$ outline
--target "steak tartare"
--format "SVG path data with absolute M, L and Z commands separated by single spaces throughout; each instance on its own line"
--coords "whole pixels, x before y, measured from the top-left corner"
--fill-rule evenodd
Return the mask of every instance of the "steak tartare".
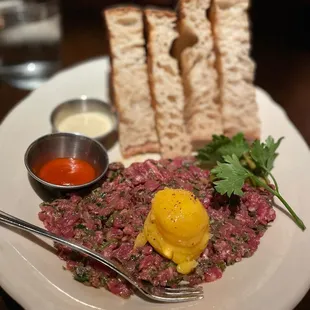
M 148 160 L 142 163 L 135 163 L 126 169 L 121 163 L 110 164 L 108 172 L 101 186 L 84 198 L 73 194 L 67 199 L 58 199 L 50 203 L 42 202 L 39 217 L 46 229 L 58 235 L 69 239 L 77 244 L 81 244 L 120 264 L 138 281 L 147 281 L 156 286 L 176 286 L 182 281 L 186 281 L 192 285 L 214 281 L 221 278 L 226 267 L 240 261 L 244 257 L 251 257 L 257 249 L 261 238 L 266 230 L 269 223 L 275 219 L 276 215 L 272 205 L 272 195 L 265 190 L 245 185 L 243 189 L 244 195 L 241 197 L 233 196 L 229 198 L 216 193 L 209 179 L 209 172 L 196 166 L 193 158 L 177 158 L 173 160 Z M 210 218 L 210 229 L 211 237 L 205 250 L 198 260 L 198 265 L 193 272 L 187 275 L 178 274 L 174 263 L 158 254 L 148 243 L 142 247 L 134 249 L 134 240 L 143 229 L 144 222 L 151 208 L 151 202 L 156 192 L 166 187 L 184 189 L 193 192 L 207 210 Z M 97 288 L 104 287 L 113 293 L 125 298 L 129 297 L 132 293 L 130 285 L 106 267 L 66 247 L 56 244 L 59 257 L 67 262 L 64 268 L 72 272 L 76 280 Z

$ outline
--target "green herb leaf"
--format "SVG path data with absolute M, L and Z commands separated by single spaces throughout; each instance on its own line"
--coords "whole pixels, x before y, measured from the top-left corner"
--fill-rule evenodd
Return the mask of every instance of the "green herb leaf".
M 227 155 L 236 155 L 239 159 L 244 153 L 248 152 L 249 148 L 249 146 L 242 133 L 238 133 L 238 134 L 234 136 L 231 140 L 229 144 L 223 145 L 223 146 L 219 148 L 219 152 L 220 152 L 222 156 Z
M 196 157 L 200 162 L 205 163 L 215 163 L 222 160 L 222 154 L 218 152 L 219 148 L 230 143 L 230 139 L 227 137 L 223 135 L 217 136 L 219 135 L 213 135 L 213 140 L 203 148 L 198 150 L 198 153 Z
M 136 254 L 138 255 L 134 255 L 132 254 L 130 258 L 130 260 L 135 261 L 139 259 L 140 255 Z
M 224 162 L 223 156 L 228 155 L 235 155 L 239 158 L 246 152 L 249 150 L 249 146 L 244 137 L 243 133 L 239 133 L 231 139 L 223 135 L 217 136 L 219 135 L 213 135 L 213 140 L 203 148 L 198 151 L 196 158 L 203 164 L 216 164 L 216 162 Z
M 79 229 L 87 229 L 85 225 L 81 224 L 77 224 L 77 226 L 76 224 L 74 228 Z
M 74 279 L 77 280 L 77 281 L 82 283 L 90 281 L 89 280 L 89 278 L 87 274 L 85 273 L 86 274 L 82 274 L 80 275 L 76 274 L 74 275 Z
M 225 271 L 226 267 L 226 265 L 224 261 L 219 261 L 221 262 L 216 263 L 216 266 L 222 270 L 220 271 Z
M 211 173 L 214 174 L 216 181 L 214 182 L 216 190 L 221 194 L 226 194 L 230 197 L 233 193 L 234 194 L 241 196 L 243 195 L 242 188 L 246 179 L 251 176 L 250 172 L 242 166 L 237 156 L 234 153 L 231 157 L 230 155 L 223 156 L 225 162 L 223 163 L 218 162 L 217 166 L 211 170 Z
M 74 279 L 78 281 L 83 283 L 84 282 L 88 282 L 89 280 L 89 272 L 86 267 L 80 266 L 79 266 L 75 269 L 74 278 Z
M 110 172 L 110 173 L 108 177 L 109 181 L 111 182 L 115 180 L 121 173 L 121 170 L 117 170 Z
M 307 228 L 304 224 L 281 194 L 276 180 L 270 171 L 273 169 L 275 160 L 278 155 L 277 150 L 283 138 L 276 141 L 270 136 L 263 142 L 256 140 L 249 146 L 242 133 L 236 135 L 231 139 L 224 136 L 213 136 L 213 141 L 198 151 L 198 155 L 196 157 L 201 164 L 212 164 L 216 166 L 211 170 L 211 181 L 214 183 L 216 191 L 222 194 L 226 194 L 230 197 L 233 194 L 240 196 L 243 195 L 242 187 L 247 179 L 251 180 L 253 186 L 262 187 L 271 193 L 279 199 L 287 209 L 295 222 L 303 231 Z M 271 187 L 267 178 L 270 176 L 276 188 Z
M 101 274 L 100 281 L 101 285 L 105 287 L 106 287 L 108 280 L 108 278 L 106 276 L 102 275 Z
M 257 140 L 253 143 L 250 150 L 250 154 L 252 158 L 255 162 L 258 167 L 264 170 L 267 175 L 272 169 L 273 169 L 275 160 L 278 155 L 276 152 L 283 138 L 284 137 L 280 138 L 276 143 L 273 138 L 269 136 L 266 140 L 265 143 Z
M 104 249 L 113 243 L 115 241 L 106 241 L 105 243 L 104 241 L 100 247 L 100 250 L 103 250 Z
M 117 211 L 114 211 L 109 217 L 105 224 L 107 227 L 112 227 L 114 222 L 114 220 L 116 216 L 118 213 Z

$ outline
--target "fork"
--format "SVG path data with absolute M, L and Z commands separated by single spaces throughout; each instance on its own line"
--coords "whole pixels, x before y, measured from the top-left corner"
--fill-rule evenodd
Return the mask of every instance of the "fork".
M 66 239 L 37 226 L 15 217 L 0 210 L 0 222 L 20 229 L 25 231 L 43 236 L 63 245 L 67 246 L 74 250 L 84 254 L 108 267 L 130 283 L 134 288 L 135 286 L 137 292 L 142 294 L 147 300 L 168 303 L 172 303 L 192 301 L 198 300 L 203 298 L 203 291 L 202 287 L 191 287 L 184 285 L 182 285 L 176 288 L 160 287 L 155 287 L 150 284 L 145 282 L 141 283 L 134 280 L 124 269 L 121 265 L 116 262 L 112 261 L 93 251 L 81 245 L 73 243 Z

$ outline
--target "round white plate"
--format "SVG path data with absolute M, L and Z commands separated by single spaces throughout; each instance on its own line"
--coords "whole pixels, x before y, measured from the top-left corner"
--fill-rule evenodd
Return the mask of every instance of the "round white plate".
M 274 173 L 279 181 L 280 190 L 309 228 L 304 233 L 282 212 L 277 209 L 277 218 L 263 238 L 258 250 L 254 256 L 226 269 L 222 279 L 204 286 L 205 298 L 200 302 L 168 305 L 148 303 L 134 296 L 128 300 L 124 300 L 104 290 L 87 287 L 73 280 L 72 275 L 62 269 L 63 262 L 58 259 L 53 252 L 50 242 L 5 228 L 0 225 L 0 285 L 27 310 L 43 310 L 55 309 L 60 310 L 97 309 L 116 310 L 162 309 L 225 310 L 254 310 L 269 309 L 276 310 L 293 309 L 310 287 L 310 213 L 308 193 L 310 182 L 309 168 L 310 164 L 310 154 L 307 145 L 282 110 L 264 91 L 257 89 L 257 95 L 263 127 L 263 137 L 270 135 L 276 138 L 286 136 L 279 149 L 280 154 L 276 162 Z M 107 58 L 100 58 L 60 73 L 33 93 L 12 110 L 0 127 L 0 185 L 1 209 L 35 224 L 41 225 L 37 216 L 40 200 L 29 184 L 23 161 L 24 152 L 30 143 L 40 136 L 50 132 L 49 116 L 53 108 L 62 101 L 84 95 L 108 100 L 108 83 L 109 63 Z M 110 152 L 111 161 L 122 160 L 117 145 Z

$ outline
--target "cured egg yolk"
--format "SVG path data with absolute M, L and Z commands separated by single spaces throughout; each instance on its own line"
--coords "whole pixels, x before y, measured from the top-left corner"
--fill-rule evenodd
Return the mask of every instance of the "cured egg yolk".
M 209 217 L 206 210 L 198 199 L 189 191 L 181 189 L 173 189 L 167 188 L 156 193 L 152 201 L 151 209 L 145 221 L 143 231 L 137 238 L 135 244 L 136 247 L 144 245 L 148 241 L 158 253 L 171 260 L 177 264 L 177 271 L 183 274 L 187 274 L 193 270 L 197 265 L 196 260 L 205 249 L 209 239 Z

